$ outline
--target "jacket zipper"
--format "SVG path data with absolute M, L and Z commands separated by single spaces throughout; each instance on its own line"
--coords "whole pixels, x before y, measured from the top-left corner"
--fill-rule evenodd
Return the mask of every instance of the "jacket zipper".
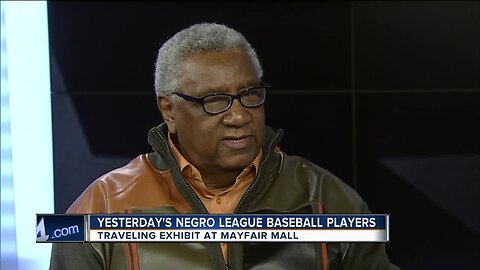
M 204 205 L 198 197 L 194 191 L 181 175 L 181 171 L 176 162 L 172 163 L 175 164 L 175 170 L 179 177 L 183 183 L 188 189 L 190 192 L 189 197 L 193 199 L 201 209 L 199 210 L 203 210 L 203 214 L 208 214 L 208 211 Z M 153 129 L 157 139 L 161 139 L 160 140 L 168 150 L 168 144 L 160 133 L 157 129 Z
M 248 195 L 254 188 L 254 187 L 258 185 L 258 179 L 262 179 L 260 176 L 264 174 L 263 168 L 265 165 L 267 161 L 271 156 L 272 148 L 273 145 L 277 143 L 277 140 L 281 133 L 277 132 L 272 140 L 266 149 L 267 151 L 265 158 L 263 159 L 258 171 L 259 172 L 256 177 L 253 183 L 242 196 L 233 213 L 238 213 L 239 208 L 245 204 L 245 201 Z M 231 252 L 230 253 L 231 249 L 229 247 L 228 252 L 229 253 L 228 260 L 226 266 L 226 270 L 230 270 L 228 262 L 231 260 L 232 256 L 230 256 Z
M 183 178 L 177 163 L 173 161 L 173 163 L 175 167 L 175 173 L 176 173 L 178 177 L 176 178 L 180 178 L 183 184 L 184 187 L 185 185 L 190 192 L 186 192 L 185 196 L 187 196 L 193 200 L 197 204 L 195 205 L 199 206 L 203 214 L 208 214 L 208 212 L 205 206 L 198 197 L 194 191 Z M 218 265 L 224 265 L 227 270 L 228 262 L 226 265 L 224 260 L 223 253 L 219 245 L 218 244 L 218 249 L 217 249 L 215 258 Z M 163 137 L 160 132 L 156 129 L 154 129 L 154 134 L 156 138 L 160 140 L 163 144 L 164 148 L 168 150 L 165 152 L 170 152 L 168 146 L 168 144 Z M 172 180 L 175 181 L 175 180 L 172 176 Z M 167 157 L 170 159 L 173 157 Z M 208 246 L 207 248 L 207 253 L 208 251 Z
M 271 149 L 272 147 L 276 142 L 279 136 L 279 133 L 277 132 L 272 140 L 266 149 L 267 154 L 266 156 L 263 160 L 259 168 L 258 173 L 253 183 L 242 196 L 234 211 L 233 210 L 234 215 L 242 205 L 243 206 L 245 199 L 247 196 L 253 189 L 258 183 L 257 178 L 259 180 L 261 173 L 263 177 L 264 171 L 262 170 L 265 165 L 265 164 L 270 157 L 271 155 Z

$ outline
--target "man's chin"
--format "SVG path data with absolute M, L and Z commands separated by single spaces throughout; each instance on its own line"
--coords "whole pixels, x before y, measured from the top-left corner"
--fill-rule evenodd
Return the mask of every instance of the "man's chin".
M 221 159 L 220 162 L 225 170 L 229 170 L 234 171 L 242 170 L 249 166 L 253 162 L 256 157 L 256 155 L 240 155 L 242 156 L 237 156 L 226 158 Z

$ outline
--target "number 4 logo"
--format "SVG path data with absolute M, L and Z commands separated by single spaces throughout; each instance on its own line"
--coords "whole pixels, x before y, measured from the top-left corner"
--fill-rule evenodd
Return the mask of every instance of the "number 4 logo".
M 38 224 L 37 227 L 37 237 L 36 241 L 39 242 L 45 242 L 49 239 L 49 235 L 46 235 L 45 227 L 44 222 L 44 218 L 42 218 Z

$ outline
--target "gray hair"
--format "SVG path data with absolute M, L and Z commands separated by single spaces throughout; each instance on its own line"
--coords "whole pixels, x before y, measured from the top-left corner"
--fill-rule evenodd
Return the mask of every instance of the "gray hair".
M 263 72 L 256 53 L 244 36 L 239 32 L 224 25 L 213 23 L 202 23 L 193 25 L 177 33 L 167 41 L 163 45 L 159 50 L 155 70 L 155 91 L 157 96 L 168 95 L 178 90 L 179 85 L 182 75 L 182 63 L 188 56 L 198 53 L 219 52 L 231 48 L 243 48 L 250 57 L 258 78 L 261 79 Z

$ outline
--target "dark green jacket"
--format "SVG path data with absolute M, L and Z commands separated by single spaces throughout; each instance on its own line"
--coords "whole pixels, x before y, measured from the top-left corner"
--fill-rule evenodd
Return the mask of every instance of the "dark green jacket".
M 396 269 L 389 261 L 385 251 L 385 245 L 379 243 L 264 243 L 230 243 L 228 251 L 228 264 L 224 260 L 219 243 L 107 243 L 53 244 L 51 269 Z M 149 142 L 156 151 L 147 155 L 139 156 L 127 165 L 111 172 L 94 181 L 69 209 L 68 213 L 207 213 L 206 209 L 189 185 L 185 182 L 168 146 L 166 125 L 162 124 L 149 132 Z M 278 213 L 310 214 L 314 213 L 341 214 L 370 213 L 367 206 L 357 193 L 343 182 L 327 171 L 300 157 L 290 156 L 274 150 L 284 134 L 281 130 L 275 133 L 267 127 L 265 137 L 264 154 L 256 179 L 246 192 L 234 212 L 255 214 Z M 184 199 L 184 204 L 172 203 L 171 197 L 180 197 Z

